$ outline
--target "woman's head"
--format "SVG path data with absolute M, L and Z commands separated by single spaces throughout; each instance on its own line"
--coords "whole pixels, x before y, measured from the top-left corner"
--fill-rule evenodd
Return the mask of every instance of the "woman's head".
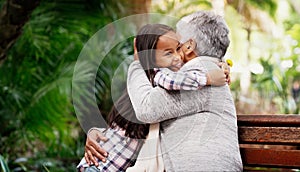
M 181 41 L 184 42 L 192 38 L 196 42 L 197 46 L 195 50 L 198 56 L 210 56 L 218 58 L 222 58 L 225 54 L 230 43 L 229 36 L 229 30 L 224 18 L 209 11 L 198 11 L 182 18 L 176 25 L 177 31 L 181 36 Z
M 137 35 L 135 44 L 137 49 L 139 59 L 143 67 L 147 74 L 148 78 L 152 81 L 154 74 L 153 68 L 160 67 L 164 67 L 169 68 L 176 71 L 181 67 L 182 63 L 181 59 L 183 54 L 180 52 L 180 48 L 179 37 L 171 27 L 165 25 L 159 24 L 147 24 L 141 28 Z

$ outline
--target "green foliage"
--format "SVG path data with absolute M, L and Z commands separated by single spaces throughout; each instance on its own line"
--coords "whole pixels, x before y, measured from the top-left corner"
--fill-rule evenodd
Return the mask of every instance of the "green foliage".
M 293 111 L 294 107 L 291 99 L 290 92 L 291 82 L 298 79 L 300 74 L 299 59 L 299 47 L 300 39 L 298 26 L 299 24 L 299 14 L 295 11 L 286 11 L 288 16 L 281 24 L 282 18 L 279 17 L 280 5 L 288 5 L 293 9 L 292 5 L 290 1 L 264 0 L 237 0 L 233 1 L 228 1 L 224 5 L 225 18 L 230 28 L 230 33 L 232 42 L 227 54 L 233 58 L 237 64 L 237 73 L 232 73 L 238 77 L 242 74 L 249 72 L 249 65 L 259 63 L 264 67 L 264 73 L 260 74 L 253 74 L 248 78 L 252 80 L 249 88 L 247 84 L 242 83 L 238 78 L 230 85 L 238 107 L 240 102 L 243 103 L 240 97 L 242 93 L 241 89 L 247 87 L 248 94 L 241 96 L 247 98 L 253 102 L 258 104 L 256 113 L 299 113 L 299 111 Z M 185 15 L 198 10 L 205 10 L 214 8 L 210 1 L 196 1 L 164 0 L 154 6 L 155 12 L 160 12 L 169 15 L 173 15 L 179 18 Z M 279 63 L 290 60 L 293 62 L 293 66 L 289 68 L 283 68 Z M 285 40 L 290 34 L 292 43 L 298 41 L 296 46 Z M 264 108 L 269 108 L 275 104 L 276 106 L 275 111 L 271 112 Z M 279 32 L 284 30 L 288 31 L 283 34 Z M 258 14 L 248 14 L 254 11 Z M 193 5 L 185 5 L 191 2 Z M 256 97 L 258 92 L 259 98 Z M 246 77 L 249 75 L 243 75 Z
M 259 92 L 261 99 L 271 100 L 272 102 L 276 103 L 280 110 L 280 113 L 299 113 L 299 108 L 294 106 L 297 106 L 293 100 L 290 95 L 290 89 L 292 81 L 299 80 L 300 78 L 299 67 L 300 63 L 299 58 L 299 52 L 296 51 L 300 51 L 299 46 L 300 48 L 300 25 L 296 23 L 290 30 L 287 30 L 287 34 L 289 34 L 291 38 L 290 41 L 295 42 L 290 48 L 291 53 L 289 57 L 281 57 L 280 61 L 285 61 L 289 60 L 292 64 L 292 66 L 286 69 L 276 62 L 278 61 L 271 60 L 272 57 L 264 60 L 262 57 L 260 60 L 260 62 L 264 68 L 264 73 L 259 75 L 253 75 L 252 79 L 254 84 L 253 85 Z
M 100 106 L 101 112 L 106 117 L 110 110 L 114 100 L 113 98 L 119 97 L 121 93 L 126 87 L 127 69 L 131 60 L 126 60 L 133 52 L 133 39 L 129 39 L 119 44 L 114 48 L 112 50 L 105 58 L 102 62 L 97 73 L 96 84 L 95 86 L 98 91 L 98 94 L 96 94 L 97 101 Z M 114 81 L 111 79 L 115 79 L 115 83 L 111 83 Z M 114 91 L 114 95 L 112 95 L 112 91 Z M 104 97 L 106 101 L 102 101 Z
M 77 90 L 84 98 L 89 90 L 82 90 L 80 85 L 72 85 L 73 77 L 77 59 L 84 45 L 97 31 L 107 24 L 126 14 L 125 1 L 71 0 L 57 0 L 53 1 L 45 0 L 34 10 L 28 23 L 24 26 L 22 35 L 8 53 L 7 59 L 0 69 L 0 119 L 1 123 L 0 138 L 0 160 L 2 171 L 10 171 L 9 168 L 15 171 L 73 171 L 83 154 L 84 134 L 77 120 L 73 107 L 74 98 L 71 91 Z M 105 57 L 98 68 L 93 88 L 98 106 L 105 117 L 108 113 L 114 100 L 125 86 L 126 72 L 130 60 L 126 59 L 132 52 L 132 38 L 124 38 L 123 42 L 117 44 Z M 299 63 L 299 54 L 293 53 L 286 59 L 293 60 L 294 66 L 287 70 L 280 70 L 276 62 L 269 60 L 259 60 L 265 70 L 263 74 L 253 76 L 254 88 L 259 90 L 261 96 L 276 100 L 277 104 L 282 104 L 282 112 L 290 112 L 287 101 L 290 80 L 300 77 L 296 68 Z M 174 1 L 164 0 L 165 7 L 158 5 L 152 11 L 179 17 L 200 9 L 212 9 L 211 2 L 207 0 L 187 1 L 179 0 Z M 297 15 L 291 15 L 290 21 L 286 21 L 286 28 L 293 39 L 299 42 L 291 47 L 293 52 L 295 48 L 299 48 L 300 38 L 300 28 Z M 265 10 L 273 17 L 277 7 L 275 0 L 259 1 L 246 0 L 246 2 L 260 9 Z M 78 81 L 87 77 L 91 64 L 81 63 Z M 239 79 L 231 84 L 236 98 L 239 94 Z M 99 42 L 99 49 L 104 48 L 107 42 Z M 116 33 L 128 31 L 121 28 L 115 28 Z M 1 0 L 0 8 L 5 1 Z M 108 33 L 104 36 L 111 37 Z
M 289 16 L 289 20 L 284 21 L 284 24 L 283 22 L 285 29 L 285 30 L 289 30 L 293 27 L 296 27 L 294 25 L 296 24 L 294 23 L 299 23 L 299 15 L 297 13 L 293 13 Z
M 58 0 L 56 1 L 42 1 L 36 10 L 34 10 L 28 23 L 24 26 L 22 35 L 10 50 L 7 59 L 0 69 L 0 119 L 2 128 L 0 131 L 0 151 L 6 159 L 11 169 L 22 169 L 25 171 L 73 171 L 83 154 L 84 135 L 77 120 L 73 109 L 72 100 L 72 85 L 73 73 L 77 58 L 84 44 L 95 32 L 106 24 L 113 20 L 105 10 L 109 4 L 99 1 L 65 0 Z M 114 49 L 109 56 L 100 67 L 95 87 L 98 102 L 107 112 L 111 105 L 111 98 L 109 90 L 110 86 L 108 80 L 127 55 L 123 52 L 132 51 L 132 45 L 126 41 Z
M 250 4 L 257 8 L 267 12 L 271 15 L 270 16 L 274 18 L 275 16 L 275 15 L 277 8 L 277 0 L 246 0 L 245 2 Z
M 153 8 L 154 12 L 165 14 L 172 16 L 174 16 L 180 18 L 191 13 L 201 9 L 202 10 L 208 10 L 212 8 L 212 6 L 211 1 L 207 0 L 165 0 L 161 0 L 159 4 L 155 5 Z
M 252 79 L 253 87 L 259 92 L 260 98 L 261 100 L 265 100 L 265 101 L 269 100 L 271 104 L 274 103 L 279 107 L 279 113 L 287 114 L 292 113 L 298 113 L 294 111 L 295 109 L 293 101 L 289 95 L 290 95 L 290 91 L 289 86 L 290 80 L 293 76 L 292 70 L 293 72 L 294 70 L 293 69 L 283 70 L 279 70 L 281 67 L 277 64 L 273 64 L 269 59 L 267 60 L 260 59 L 261 64 L 264 68 L 264 72 L 262 74 L 252 75 Z
M 6 160 L 0 155 L 0 162 L 1 168 L 1 172 L 10 172 L 10 171 L 7 164 Z

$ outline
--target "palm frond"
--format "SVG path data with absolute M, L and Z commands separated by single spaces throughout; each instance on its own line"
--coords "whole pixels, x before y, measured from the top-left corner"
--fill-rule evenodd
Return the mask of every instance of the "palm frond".
M 0 159 L 1 171 L 4 172 L 10 172 L 9 168 L 8 167 L 7 163 L 4 158 L 0 155 Z

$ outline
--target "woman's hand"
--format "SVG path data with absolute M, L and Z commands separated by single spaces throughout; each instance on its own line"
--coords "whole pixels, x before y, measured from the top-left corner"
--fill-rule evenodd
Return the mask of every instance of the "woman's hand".
M 226 75 L 223 70 L 219 69 L 211 69 L 213 70 L 209 70 L 206 76 L 207 76 L 207 84 L 205 85 L 221 86 L 225 85 L 226 83 Z
M 227 63 L 229 62 L 220 62 L 219 64 L 220 68 L 224 71 L 224 73 L 226 76 L 226 81 L 230 86 L 231 81 L 230 76 L 230 67 L 232 67 L 232 62 L 230 59 L 230 64 Z
M 99 164 L 97 160 L 98 159 L 105 163 L 106 159 L 106 158 L 108 154 L 104 149 L 100 147 L 98 142 L 101 140 L 102 141 L 107 141 L 107 138 L 103 136 L 103 135 L 99 130 L 95 129 L 91 129 L 87 135 L 87 138 L 85 148 L 85 152 L 84 156 L 87 163 L 91 165 L 92 164 L 94 164 L 96 166 L 100 165 Z

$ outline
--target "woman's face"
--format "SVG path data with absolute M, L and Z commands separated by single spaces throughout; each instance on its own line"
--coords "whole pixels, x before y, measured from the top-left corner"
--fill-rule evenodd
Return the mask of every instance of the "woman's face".
M 173 71 L 178 71 L 181 67 L 183 64 L 182 60 L 183 56 L 183 54 L 181 50 L 181 45 L 179 41 L 180 40 L 179 35 L 178 36 L 175 32 L 169 31 L 171 32 L 168 32 L 164 35 L 160 36 L 160 37 L 157 43 L 156 52 L 156 65 L 159 67 L 164 68 L 168 68 Z

